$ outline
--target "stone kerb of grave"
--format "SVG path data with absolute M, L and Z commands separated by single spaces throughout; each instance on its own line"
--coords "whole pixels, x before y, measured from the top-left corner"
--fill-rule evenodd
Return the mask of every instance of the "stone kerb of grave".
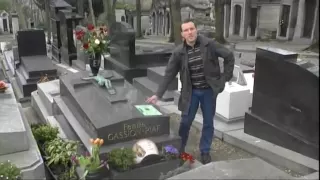
M 29 146 L 27 139 L 25 126 L 20 114 L 18 107 L 12 87 L 9 85 L 8 89 L 4 93 L 0 93 L 0 142 L 1 146 L 0 151 L 0 155 L 13 153 L 28 150 Z

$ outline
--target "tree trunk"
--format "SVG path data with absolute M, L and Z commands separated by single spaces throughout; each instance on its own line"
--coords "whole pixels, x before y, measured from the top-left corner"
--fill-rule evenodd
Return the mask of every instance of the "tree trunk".
M 169 40 L 167 41 L 172 42 L 174 42 L 174 26 L 172 14 L 173 10 L 172 5 L 171 7 L 172 2 L 171 1 L 173 0 L 169 0 L 169 4 L 170 16 L 170 23 L 171 31 L 169 36 Z
M 180 0 L 171 0 L 172 14 L 173 30 L 172 28 L 174 35 L 174 42 L 176 46 L 182 42 L 181 33 L 181 11 Z
M 215 40 L 220 43 L 225 45 L 226 41 L 223 35 L 224 33 L 224 0 L 215 0 L 214 9 L 215 7 Z
M 104 12 L 108 13 L 107 14 L 107 26 L 111 26 L 115 21 L 116 23 L 115 8 L 116 4 L 116 0 L 110 1 L 112 0 L 104 0 L 103 2 L 104 8 Z
M 141 0 L 136 0 L 136 36 L 137 38 L 141 38 L 142 37 L 141 22 Z
M 96 24 L 94 12 L 93 5 L 92 4 L 92 0 L 88 0 L 89 7 L 90 15 L 92 19 L 92 23 L 95 28 Z
M 51 35 L 52 37 L 51 27 L 50 12 L 50 2 L 49 0 L 45 0 L 45 10 L 46 18 L 47 34 L 47 43 L 50 44 L 51 44 Z

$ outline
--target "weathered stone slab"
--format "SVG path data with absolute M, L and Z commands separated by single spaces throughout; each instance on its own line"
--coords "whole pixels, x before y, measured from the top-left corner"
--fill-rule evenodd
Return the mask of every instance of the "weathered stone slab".
M 292 179 L 293 177 L 277 168 L 258 158 L 251 158 L 249 159 L 243 159 L 228 161 L 220 161 L 211 163 L 192 170 L 178 175 L 173 177 L 169 178 L 169 180 L 178 179 Z
M 28 150 L 29 146 L 27 139 L 25 125 L 21 117 L 17 104 L 13 90 L 9 83 L 9 87 L 5 93 L 0 93 L 0 142 L 1 146 L 0 151 L 0 155 L 5 154 L 14 153 L 16 152 Z
M 22 119 L 25 124 L 26 133 L 25 138 L 26 136 L 26 142 L 29 144 L 29 148 L 27 150 L 4 155 L 0 155 L 0 162 L 3 162 L 9 160 L 19 168 L 21 169 L 22 175 L 22 179 L 45 179 L 45 170 L 42 158 L 36 142 L 32 134 L 31 128 L 28 124 L 28 120 L 35 119 L 37 118 L 34 116 L 30 116 L 30 112 L 33 110 L 30 108 L 23 109 L 19 103 L 18 105 L 19 113 L 22 114 Z M 29 118 L 26 117 L 25 114 L 27 115 L 28 113 Z

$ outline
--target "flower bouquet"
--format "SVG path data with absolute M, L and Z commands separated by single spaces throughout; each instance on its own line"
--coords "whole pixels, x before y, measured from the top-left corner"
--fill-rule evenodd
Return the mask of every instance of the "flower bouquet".
M 98 74 L 101 63 L 101 55 L 106 52 L 109 44 L 108 35 L 108 30 L 106 26 L 95 27 L 91 24 L 89 24 L 86 29 L 80 29 L 75 31 L 75 33 L 76 39 L 82 43 L 82 48 L 89 56 L 89 62 L 93 77 L 94 76 Z
M 103 178 L 101 177 L 103 173 L 104 167 L 108 170 L 109 168 L 107 162 L 100 159 L 100 147 L 103 145 L 104 141 L 105 140 L 97 138 L 95 139 L 90 139 L 90 142 L 92 145 L 91 153 L 90 154 L 88 153 L 79 157 L 75 157 L 74 156 L 73 161 L 79 164 L 81 168 L 85 171 L 83 177 L 87 178 L 86 179 L 86 180 L 93 179 L 99 179 Z
M 4 93 L 7 89 L 8 88 L 5 82 L 4 81 L 0 81 L 0 93 Z

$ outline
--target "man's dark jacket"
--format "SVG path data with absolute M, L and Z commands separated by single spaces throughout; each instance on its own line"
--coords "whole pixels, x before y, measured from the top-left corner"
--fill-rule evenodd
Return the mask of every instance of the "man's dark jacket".
M 200 35 L 198 35 L 198 39 L 200 43 L 200 50 L 204 65 L 204 74 L 207 82 L 210 86 L 214 92 L 215 96 L 222 92 L 225 86 L 225 82 L 229 81 L 233 77 L 234 61 L 234 56 L 232 52 L 220 44 L 213 40 Z M 188 57 L 185 43 L 183 43 L 175 48 L 170 58 L 167 66 L 165 71 L 165 75 L 163 81 L 159 86 L 158 90 L 156 94 L 160 99 L 167 89 L 170 83 L 176 76 L 179 71 L 180 73 L 180 79 L 182 87 L 181 90 L 181 94 L 179 99 L 178 108 L 183 114 L 187 114 L 188 112 L 191 99 L 192 90 L 192 86 L 189 72 L 188 61 Z M 224 58 L 224 72 L 221 74 L 220 69 L 218 57 Z

